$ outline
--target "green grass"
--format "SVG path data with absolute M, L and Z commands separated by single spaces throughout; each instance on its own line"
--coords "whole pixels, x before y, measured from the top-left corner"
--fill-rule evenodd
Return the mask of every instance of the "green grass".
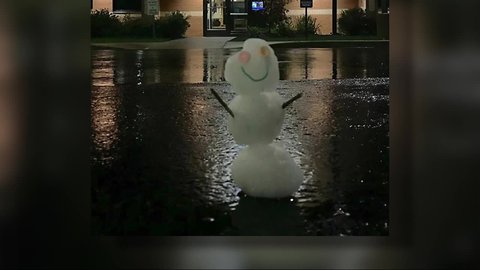
M 110 38 L 93 38 L 91 39 L 91 43 L 125 43 L 138 42 L 142 43 L 153 42 L 163 42 L 171 40 L 172 39 L 166 38 L 160 38 L 162 37 L 156 38 L 133 38 L 115 37 L 117 38 L 112 37 Z
M 363 40 L 377 40 L 381 39 L 376 36 L 354 36 L 334 35 L 336 36 L 328 35 L 310 35 L 306 40 L 304 35 L 298 35 L 300 36 L 288 37 L 265 37 L 264 39 L 267 41 L 306 41 L 304 40 L 313 41 L 329 41 L 350 40 L 354 41 Z M 244 36 L 239 36 L 232 40 L 233 41 L 244 41 L 250 37 Z

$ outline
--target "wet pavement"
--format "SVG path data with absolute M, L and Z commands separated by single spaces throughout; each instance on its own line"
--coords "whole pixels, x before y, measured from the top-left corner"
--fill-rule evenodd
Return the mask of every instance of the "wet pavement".
M 213 87 L 225 100 L 231 100 L 234 95 L 229 85 L 223 81 L 223 63 L 236 49 L 134 51 L 130 50 L 92 50 L 92 224 L 94 232 L 109 235 L 129 234 L 134 235 L 388 235 L 388 112 L 389 108 L 388 47 L 375 48 L 297 49 L 276 49 L 280 64 L 281 80 L 278 91 L 286 100 L 301 91 L 305 94 L 287 109 L 283 128 L 279 138 L 304 172 L 305 182 L 292 198 L 277 200 L 252 198 L 244 195 L 231 181 L 230 166 L 242 146 L 236 145 L 226 128 L 227 114 L 208 90 Z

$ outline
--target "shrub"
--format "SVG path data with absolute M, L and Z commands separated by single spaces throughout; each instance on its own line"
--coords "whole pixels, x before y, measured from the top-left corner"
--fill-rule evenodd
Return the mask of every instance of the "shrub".
M 122 23 L 122 30 L 121 32 L 123 37 L 151 37 L 153 29 L 152 30 L 153 20 L 149 17 L 141 17 L 133 18 L 128 15 L 126 15 L 123 20 Z
M 376 35 L 377 33 L 377 13 L 373 11 L 367 11 L 365 15 L 365 33 L 369 35 Z
M 188 20 L 191 16 L 186 16 L 182 13 L 178 11 L 175 11 L 159 18 L 156 22 L 156 28 L 159 34 L 164 37 L 173 38 L 179 38 L 184 36 L 190 24 Z
M 153 26 L 155 21 L 155 27 L 156 35 L 160 37 L 175 38 L 179 38 L 184 36 L 186 31 L 190 25 L 188 21 L 189 16 L 186 16 L 178 11 L 166 15 L 154 20 L 151 16 L 133 17 L 126 15 L 121 22 L 118 17 L 109 13 L 107 9 L 91 12 L 91 37 L 132 37 L 139 38 L 152 37 Z
M 320 32 L 319 31 L 319 27 L 320 27 L 316 20 L 316 18 L 314 18 L 309 15 L 307 17 L 307 31 L 308 35 L 315 35 Z M 305 15 L 302 16 L 295 19 L 295 29 L 298 35 L 306 33 L 305 32 Z
M 249 26 L 247 29 L 246 37 L 249 38 L 260 38 L 265 39 L 268 35 L 268 29 L 266 28 L 253 26 Z
M 338 21 L 339 29 L 343 34 L 350 35 L 376 35 L 376 12 L 366 12 L 360 8 L 352 8 L 354 9 L 349 9 L 342 12 Z
M 276 36 L 285 37 L 290 37 L 295 36 L 295 31 L 294 27 L 290 18 L 287 19 L 287 20 L 280 22 L 275 25 L 272 30 L 272 34 Z
M 286 21 L 288 19 L 286 5 L 292 1 L 290 0 L 265 0 L 264 2 L 265 10 L 263 11 L 266 21 L 267 27 L 268 25 L 269 32 L 277 25 L 281 23 Z
M 259 11 L 249 12 L 248 17 L 248 26 L 253 27 L 257 27 L 266 28 L 268 27 L 267 22 L 267 16 L 265 10 L 261 11 Z
M 269 33 L 274 33 L 277 29 L 279 25 L 285 22 L 289 19 L 287 15 L 288 11 L 285 6 L 293 0 L 264 0 L 264 10 L 252 12 L 249 12 L 248 19 L 248 24 L 252 27 L 256 27 L 267 28 Z
M 91 37 L 107 37 L 118 36 L 121 30 L 122 24 L 119 19 L 115 15 L 111 15 L 107 9 L 100 10 L 96 10 L 91 13 Z

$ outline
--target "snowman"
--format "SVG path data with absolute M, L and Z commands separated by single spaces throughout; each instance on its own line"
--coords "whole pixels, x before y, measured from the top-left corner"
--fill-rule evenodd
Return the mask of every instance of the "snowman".
M 287 197 L 297 191 L 303 180 L 303 175 L 301 170 L 288 153 L 280 142 L 273 142 L 280 132 L 285 116 L 284 108 L 302 95 L 300 94 L 286 102 L 282 100 L 281 96 L 275 91 L 279 78 L 278 60 L 269 44 L 261 39 L 247 39 L 242 50 L 228 58 L 225 68 L 225 79 L 230 83 L 237 95 L 227 106 L 212 88 L 212 92 L 229 113 L 228 129 L 237 143 L 246 146 L 238 155 L 231 165 L 233 182 L 247 194 L 254 197 L 275 198 Z

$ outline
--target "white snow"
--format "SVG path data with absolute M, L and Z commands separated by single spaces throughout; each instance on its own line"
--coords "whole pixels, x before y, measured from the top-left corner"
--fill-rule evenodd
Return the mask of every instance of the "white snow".
M 244 44 L 243 50 L 231 56 L 227 61 L 225 71 L 225 77 L 238 95 L 228 105 L 235 117 L 229 117 L 228 128 L 237 143 L 249 145 L 242 150 L 232 164 L 232 173 L 233 181 L 248 195 L 257 197 L 278 198 L 292 195 L 299 187 L 303 180 L 303 175 L 301 170 L 281 144 L 272 142 L 279 134 L 283 123 L 285 112 L 282 108 L 283 100 L 275 90 L 279 80 L 278 61 L 273 50 L 266 41 L 259 39 L 247 39 Z
M 228 128 L 235 140 L 239 144 L 256 144 L 260 143 L 267 144 L 273 141 L 279 135 L 284 118 L 284 111 L 281 107 L 283 102 L 279 94 L 275 92 L 264 92 L 257 95 L 239 95 L 235 97 L 229 105 L 230 109 L 233 111 L 235 118 L 229 117 Z
M 240 187 L 244 192 L 251 196 L 271 198 L 277 198 L 286 197 L 291 195 L 298 190 L 303 180 L 303 175 L 301 170 L 288 153 L 280 143 L 274 143 L 270 144 L 261 144 L 247 147 L 242 150 L 232 164 L 232 175 L 234 183 Z
M 225 66 L 225 78 L 233 87 L 234 91 L 238 94 L 243 95 L 256 94 L 262 91 L 274 91 L 279 81 L 279 76 L 278 61 L 273 50 L 266 41 L 259 39 L 247 39 L 244 44 L 243 50 L 238 52 L 230 57 L 228 59 Z M 239 57 L 242 52 L 248 52 L 251 56 L 247 64 L 241 63 Z M 263 51 L 268 50 L 268 55 L 262 57 L 262 47 L 264 47 Z

